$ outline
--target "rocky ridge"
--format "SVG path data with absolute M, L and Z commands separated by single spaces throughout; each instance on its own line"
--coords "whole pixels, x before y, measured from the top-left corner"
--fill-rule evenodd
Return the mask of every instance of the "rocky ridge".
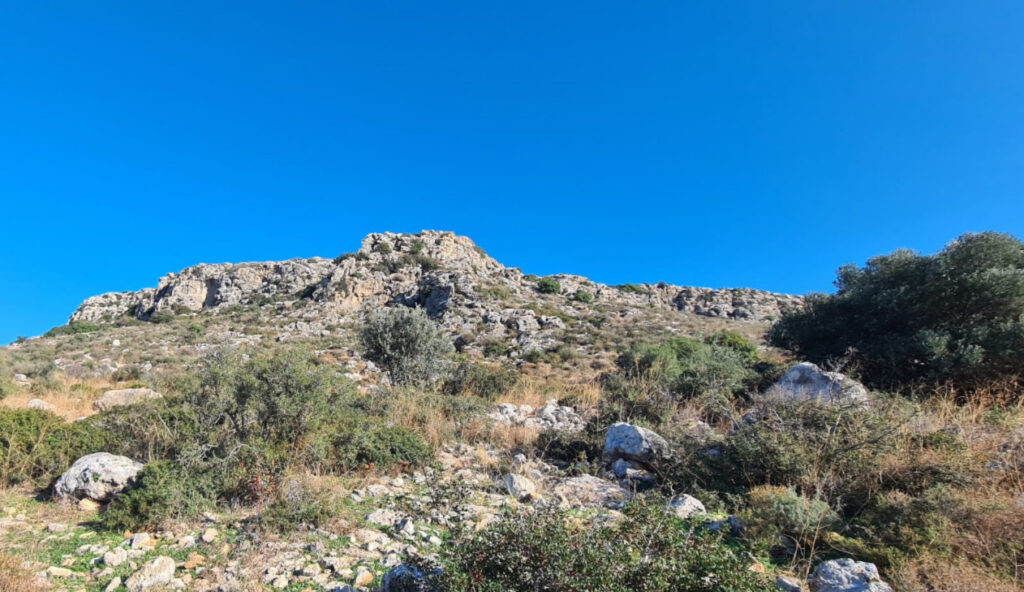
M 70 322 L 104 323 L 120 319 L 159 320 L 168 316 L 203 312 L 215 314 L 247 305 L 272 310 L 290 333 L 305 336 L 325 336 L 353 314 L 390 304 L 419 305 L 455 335 L 472 335 L 475 342 L 512 333 L 523 352 L 552 345 L 554 334 L 580 313 L 574 304 L 584 303 L 617 310 L 626 317 L 648 308 L 738 321 L 767 322 L 802 305 L 802 297 L 748 289 L 716 289 L 676 286 L 663 283 L 612 287 L 579 276 L 563 274 L 551 276 L 558 284 L 556 299 L 548 299 L 551 314 L 539 314 L 531 304 L 542 300 L 543 292 L 534 277 L 495 261 L 466 237 L 449 232 L 425 231 L 418 234 L 369 234 L 358 251 L 335 258 L 296 259 L 278 262 L 201 264 L 162 277 L 155 288 L 98 295 L 85 300 L 71 316 Z

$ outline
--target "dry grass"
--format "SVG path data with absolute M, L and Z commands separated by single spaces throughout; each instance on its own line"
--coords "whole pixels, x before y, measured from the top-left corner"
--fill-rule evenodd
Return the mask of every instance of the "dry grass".
M 899 591 L 906 592 L 1019 592 L 1022 588 L 1021 584 L 1002 580 L 966 562 L 931 559 L 913 561 L 894 573 L 891 582 Z
M 555 399 L 572 404 L 578 412 L 585 415 L 596 408 L 601 396 L 600 386 L 595 378 L 574 380 L 551 377 L 523 376 L 510 391 L 498 399 L 498 403 L 511 403 L 517 405 L 529 405 L 535 408 L 542 407 L 548 400 Z
M 31 570 L 23 565 L 23 560 L 6 552 L 0 551 L 0 592 L 41 592 L 48 589 L 46 583 L 35 576 Z
M 94 414 L 93 404 L 106 390 L 126 387 L 117 385 L 108 379 L 96 378 L 75 379 L 60 375 L 54 380 L 49 382 L 46 390 L 40 391 L 36 388 L 22 389 L 0 401 L 0 406 L 17 409 L 26 409 L 30 400 L 38 399 L 52 406 L 55 414 L 69 421 Z

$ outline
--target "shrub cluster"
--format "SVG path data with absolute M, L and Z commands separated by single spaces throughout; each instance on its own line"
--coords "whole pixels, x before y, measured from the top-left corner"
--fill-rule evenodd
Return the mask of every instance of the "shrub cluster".
M 360 332 L 359 337 L 364 357 L 380 365 L 387 371 L 392 382 L 397 385 L 428 387 L 445 377 L 450 365 L 446 356 L 455 350 L 450 338 L 428 317 L 423 309 L 402 307 L 385 308 L 369 318 Z
M 538 292 L 545 294 L 557 294 L 561 292 L 561 287 L 559 283 L 556 279 L 549 277 L 543 277 L 538 280 L 536 284 Z
M 810 296 L 805 309 L 787 314 L 772 328 L 769 338 L 776 345 L 790 349 L 804 359 L 819 363 L 843 359 L 858 369 L 865 382 L 877 387 L 907 389 L 922 383 L 952 383 L 961 388 L 980 386 L 994 380 L 1018 379 L 1024 367 L 1024 243 L 1010 235 L 989 232 L 963 235 L 935 255 L 922 255 L 904 249 L 870 259 L 865 267 L 850 265 L 838 269 L 835 294 Z
M 699 525 L 691 525 L 668 514 L 658 504 L 634 502 L 624 509 L 624 519 L 613 525 L 593 525 L 566 512 L 551 509 L 506 514 L 497 524 L 483 531 L 460 536 L 442 561 L 444 570 L 425 584 L 428 588 L 480 592 L 533 592 L 540 590 L 555 592 L 607 592 L 629 590 L 692 592 L 714 590 L 737 592 L 765 592 L 775 589 L 766 577 L 748 570 L 748 564 L 717 534 Z

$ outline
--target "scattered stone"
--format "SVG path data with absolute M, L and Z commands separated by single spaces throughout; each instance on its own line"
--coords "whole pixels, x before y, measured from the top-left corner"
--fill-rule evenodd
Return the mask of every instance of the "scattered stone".
M 97 411 L 101 412 L 116 407 L 130 405 L 149 400 L 162 398 L 161 394 L 147 388 L 132 388 L 128 389 L 120 389 L 107 391 L 98 399 L 93 404 L 93 408 Z
M 46 531 L 53 533 L 65 532 L 67 530 L 67 526 L 65 524 L 57 523 L 51 523 L 46 526 Z
M 55 406 L 40 399 L 35 398 L 28 401 L 27 408 L 36 410 L 52 412 L 55 408 Z
M 615 483 L 590 475 L 584 475 L 566 479 L 555 485 L 552 491 L 553 495 L 560 500 L 563 506 L 576 507 L 578 506 L 620 508 L 631 498 L 631 493 Z
M 357 571 L 354 581 L 354 586 L 357 588 L 363 588 L 368 586 L 374 581 L 374 574 L 366 569 L 365 567 L 360 566 Z
M 211 544 L 216 540 L 219 533 L 216 528 L 206 528 L 201 535 L 200 538 L 204 543 Z
M 172 558 L 165 556 L 160 556 L 145 565 L 126 580 L 125 585 L 130 592 L 139 592 L 153 586 L 170 584 L 172 579 L 174 579 L 175 563 Z
M 157 546 L 157 540 L 152 537 L 147 533 L 135 533 L 128 542 L 132 549 L 151 549 Z
M 365 519 L 368 523 L 380 526 L 390 527 L 399 519 L 399 515 L 395 511 L 385 508 L 378 508 L 367 515 Z
M 614 424 L 607 430 L 603 456 L 605 462 L 612 463 L 619 459 L 645 464 L 667 456 L 669 449 L 669 445 L 661 436 L 648 429 L 626 423 L 620 422 Z
M 419 567 L 401 564 L 390 570 L 384 575 L 380 592 L 405 592 L 425 590 L 427 589 L 425 585 L 427 577 Z M 441 573 L 439 568 L 429 575 L 435 575 Z
M 503 480 L 505 490 L 512 496 L 521 501 L 527 501 L 534 499 L 538 496 L 538 489 L 536 484 L 528 478 L 521 475 L 513 474 L 506 474 Z
M 124 563 L 128 558 L 128 553 L 123 547 L 117 547 L 105 553 L 104 552 L 102 559 L 104 564 L 111 567 L 117 567 Z
M 668 502 L 667 507 L 677 517 L 685 520 L 697 516 L 706 515 L 706 509 L 703 503 L 695 497 L 686 494 L 682 494 L 673 498 Z
M 55 566 L 51 566 L 47 568 L 46 572 L 48 576 L 56 578 L 68 578 L 74 576 L 74 572 L 68 568 Z
M 784 592 L 807 592 L 807 588 L 802 581 L 794 576 L 779 574 L 776 578 L 775 582 L 778 589 Z
M 54 493 L 57 498 L 63 500 L 87 498 L 99 502 L 106 502 L 133 483 L 137 474 L 143 469 L 143 464 L 126 457 L 100 452 L 81 457 L 59 478 L 54 487 Z
M 804 362 L 795 365 L 774 385 L 768 389 L 765 395 L 793 401 L 815 401 L 825 403 L 866 403 L 869 399 L 869 394 L 866 388 L 858 382 L 838 372 L 826 372 L 813 363 Z
M 847 558 L 821 562 L 814 570 L 808 580 L 808 584 L 811 592 L 893 592 L 892 588 L 886 583 L 881 580 L 877 567 L 871 563 L 857 561 Z
M 122 582 L 122 578 L 119 576 L 115 576 L 108 584 L 105 588 L 103 592 L 113 592 L 121 587 Z

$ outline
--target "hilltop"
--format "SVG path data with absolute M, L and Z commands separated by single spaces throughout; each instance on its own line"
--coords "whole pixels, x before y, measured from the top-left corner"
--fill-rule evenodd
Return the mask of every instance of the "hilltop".
M 213 348 L 266 345 L 285 342 L 306 342 L 318 350 L 332 350 L 341 361 L 358 360 L 352 346 L 351 331 L 369 312 L 387 306 L 421 307 L 446 330 L 463 353 L 511 360 L 552 361 L 570 357 L 593 358 L 601 365 L 642 330 L 647 334 L 699 335 L 730 327 L 757 339 L 771 322 L 802 305 L 802 297 L 744 288 L 720 289 L 676 286 L 664 283 L 608 286 L 577 275 L 561 274 L 540 278 L 497 262 L 469 238 L 449 232 L 425 231 L 415 234 L 375 233 L 364 238 L 359 250 L 330 259 L 320 257 L 273 262 L 199 264 L 160 278 L 155 287 L 132 292 L 113 292 L 90 297 L 72 313 L 67 326 L 55 328 L 45 336 L 12 346 L 12 356 L 40 360 L 48 358 L 60 369 L 75 375 L 101 377 L 120 371 L 136 375 L 189 360 Z

